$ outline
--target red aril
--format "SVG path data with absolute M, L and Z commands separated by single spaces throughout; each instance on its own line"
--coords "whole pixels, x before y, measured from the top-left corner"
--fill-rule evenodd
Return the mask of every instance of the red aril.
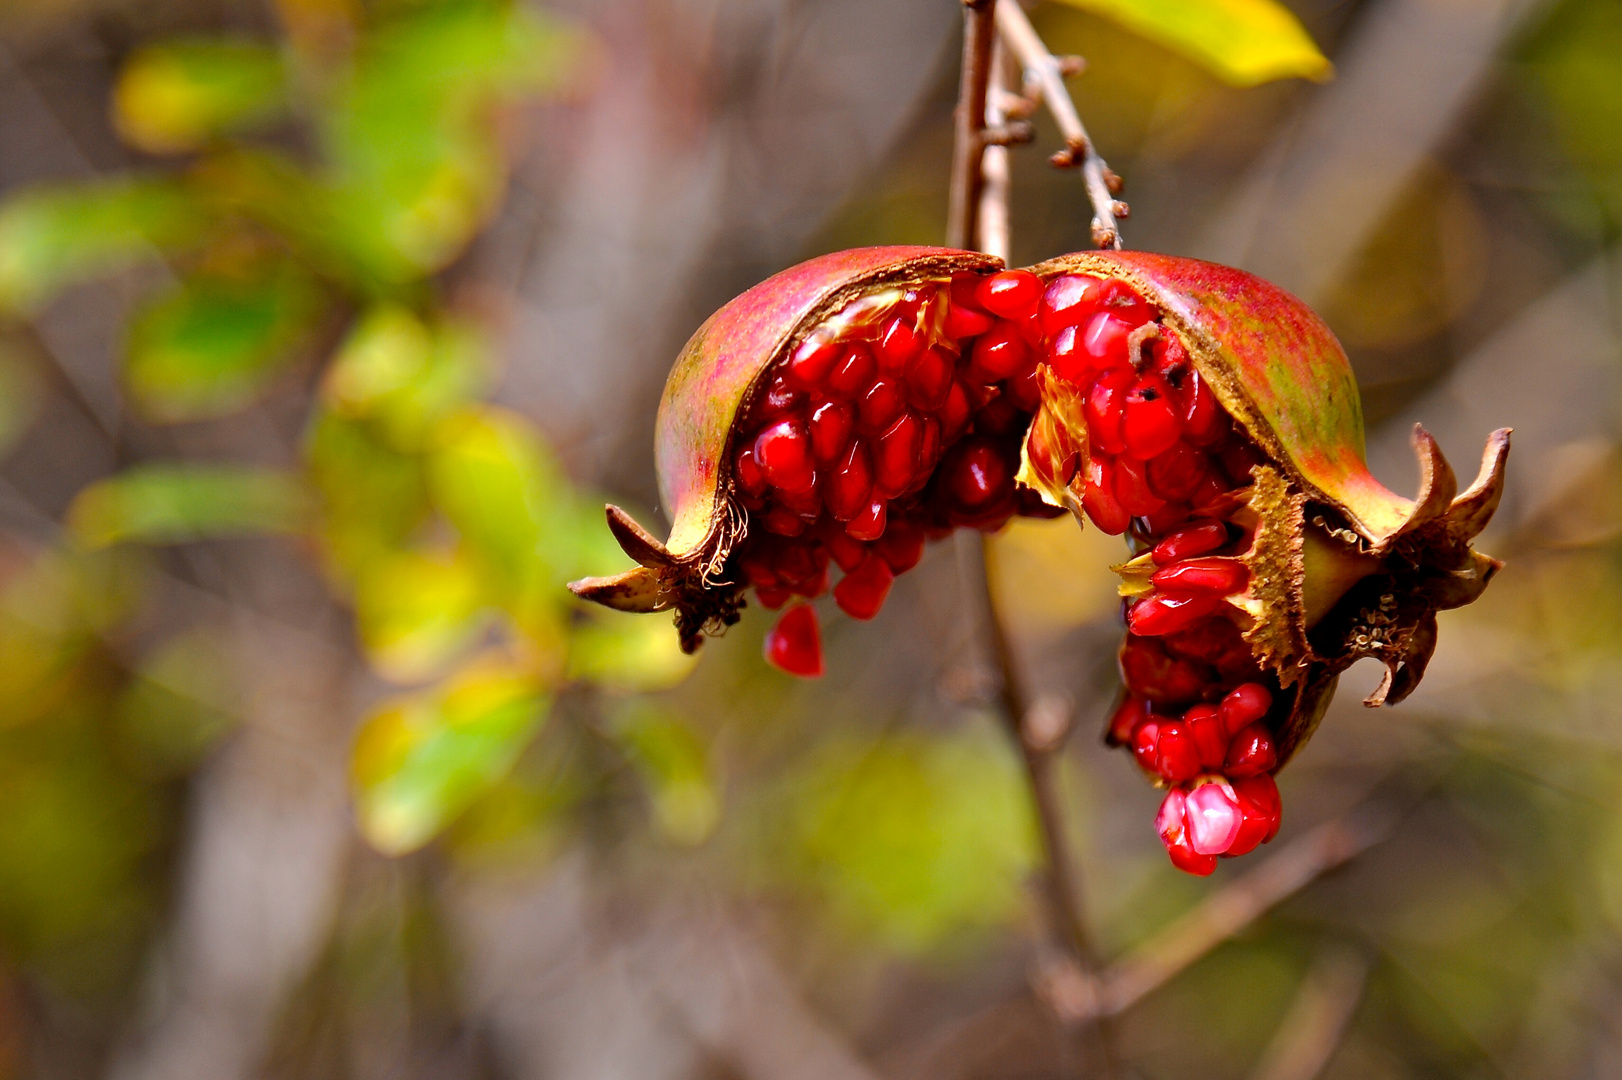
M 1123 509 L 1129 516 L 1140 516 L 1154 513 L 1164 505 L 1164 501 L 1155 495 L 1148 482 L 1145 463 L 1128 456 L 1122 456 L 1114 459 L 1114 495 Z
M 1222 700 L 1220 709 L 1225 727 L 1231 736 L 1248 726 L 1264 719 L 1272 705 L 1272 693 L 1264 686 L 1253 682 L 1243 684 L 1230 691 Z
M 995 315 L 1012 321 L 1033 315 L 1044 292 L 1044 285 L 1037 276 L 1027 271 L 1015 270 L 991 274 L 980 282 L 976 295 L 981 307 Z
M 833 596 L 839 607 L 852 617 L 861 620 L 869 620 L 876 616 L 882 607 L 895 577 L 889 566 L 875 552 L 869 552 L 857 568 L 846 575 L 833 589 Z
M 1123 453 L 1126 449 L 1122 428 L 1126 396 L 1135 380 L 1130 368 L 1113 368 L 1103 372 L 1094 382 L 1087 395 L 1085 410 L 1089 438 L 1096 451 L 1114 455 Z
M 1200 754 L 1184 724 L 1179 721 L 1168 721 L 1160 725 L 1157 742 L 1156 771 L 1169 782 L 1176 783 L 1192 779 L 1201 772 Z
M 942 407 L 952 389 L 955 372 L 954 362 L 951 356 L 938 347 L 931 347 L 917 355 L 906 375 L 908 398 L 915 407 L 933 413 Z
M 1012 322 L 1000 321 L 975 341 L 970 354 L 969 372 L 972 377 L 987 383 L 995 382 L 1022 372 L 1029 363 L 1029 346 Z
M 880 369 L 895 375 L 903 373 L 922 350 L 925 343 L 924 337 L 915 327 L 911 313 L 905 316 L 896 316 L 884 325 L 874 351 Z
M 814 609 L 804 604 L 799 604 L 786 611 L 765 638 L 764 647 L 765 658 L 770 664 L 791 675 L 808 678 L 820 677 L 824 672 L 819 628 Z
M 955 446 L 952 457 L 943 467 L 944 482 L 955 504 L 962 509 L 974 511 L 1011 492 L 1014 477 L 1009 464 L 991 441 L 983 437 L 973 437 Z
M 854 411 L 847 402 L 829 401 L 816 406 L 812 411 L 809 425 L 814 459 L 824 463 L 831 462 L 843 456 L 849 446 L 855 420 Z
M 858 425 L 865 434 L 876 434 L 888 428 L 906 409 L 905 393 L 900 382 L 890 376 L 882 375 L 875 379 L 858 400 Z
M 868 449 L 862 440 L 858 439 L 850 444 L 842 461 L 837 465 L 830 478 L 825 495 L 827 509 L 836 520 L 850 522 L 860 517 L 869 508 L 873 487 L 873 470 Z
M 1159 730 L 1162 720 L 1151 713 L 1134 728 L 1130 742 L 1133 754 L 1141 767 L 1147 772 L 1157 773 L 1158 742 Z
M 1211 685 L 1214 675 L 1209 667 L 1186 659 L 1170 657 L 1157 639 L 1140 637 L 1129 632 L 1121 649 L 1119 660 L 1123 681 L 1130 691 L 1144 697 L 1157 706 L 1181 704 L 1199 699 Z
M 1134 605 L 1128 615 L 1128 625 L 1133 633 L 1142 636 L 1156 636 L 1175 633 L 1216 610 L 1223 601 L 1221 596 L 1206 594 L 1183 594 L 1160 592 L 1141 600 Z
M 1131 516 L 1122 506 L 1114 493 L 1114 462 L 1110 459 L 1096 455 L 1088 462 L 1082 502 L 1086 515 L 1102 532 L 1112 535 L 1118 535 L 1125 532 L 1130 523 Z
M 1277 763 L 1276 754 L 1271 736 L 1261 724 L 1253 724 L 1240 730 L 1229 743 L 1225 759 L 1220 765 L 1228 776 L 1239 778 L 1251 776 L 1271 771 Z
M 1241 591 L 1248 582 L 1249 572 L 1241 560 L 1223 557 L 1205 557 L 1185 560 L 1162 567 L 1149 578 L 1157 588 L 1173 592 L 1189 592 L 1228 595 Z
M 918 525 L 902 520 L 890 521 L 883 536 L 873 543 L 873 549 L 896 576 L 914 568 L 921 559 L 926 539 L 925 533 Z
M 1193 743 L 1202 768 L 1206 770 L 1221 770 L 1228 756 L 1229 740 L 1217 708 L 1202 704 L 1191 707 L 1184 715 L 1182 723 Z
M 1084 324 L 1080 336 L 1081 351 L 1086 354 L 1092 367 L 1100 370 L 1111 369 L 1122 369 L 1130 372 L 1129 355 L 1129 339 L 1132 332 L 1140 324 L 1128 321 L 1109 311 L 1099 311 Z
M 1210 472 L 1205 455 L 1185 442 L 1180 441 L 1148 461 L 1148 481 L 1155 493 L 1164 499 L 1178 501 L 1190 499 Z
M 1169 450 L 1179 442 L 1183 425 L 1171 406 L 1168 387 L 1159 376 L 1151 374 L 1138 378 L 1125 394 L 1121 424 L 1121 436 L 1127 454 L 1142 461 L 1147 461 Z
M 799 420 L 784 419 L 770 425 L 757 436 L 753 448 L 754 457 L 772 486 L 788 491 L 802 491 L 811 485 L 815 477 L 814 465 L 811 457 L 809 436 L 803 424 Z
M 793 353 L 786 367 L 786 375 L 803 390 L 815 390 L 822 386 L 832 371 L 835 363 L 843 355 L 845 346 L 830 335 L 810 338 Z
M 1232 788 L 1224 782 L 1198 784 L 1186 797 L 1184 814 L 1189 843 L 1195 852 L 1208 855 L 1218 855 L 1226 852 L 1238 835 L 1241 822 L 1241 811 Z
M 869 503 L 868 507 L 850 520 L 845 527 L 845 531 L 850 537 L 864 541 L 873 541 L 879 539 L 885 531 L 887 524 L 887 501 L 881 498 L 875 498 Z
M 759 416 L 764 419 L 779 417 L 799 412 L 805 408 L 808 400 L 807 393 L 795 385 L 784 375 L 780 375 L 772 380 L 756 407 Z
M 940 418 L 943 443 L 948 444 L 956 441 L 966 429 L 973 412 L 973 406 L 962 382 L 954 381 L 940 410 Z
M 757 497 L 765 494 L 769 486 L 766 475 L 756 461 L 751 447 L 746 447 L 738 454 L 735 469 L 740 489 L 745 495 Z
M 1051 337 L 1058 334 L 1066 328 L 1073 328 L 1086 319 L 1094 310 L 1102 283 L 1100 279 L 1089 275 L 1062 275 L 1052 280 L 1045 289 L 1040 303 L 1039 314 L 1043 331 Z
M 923 426 L 916 413 L 906 412 L 893 422 L 875 441 L 873 450 L 874 462 L 875 490 L 886 497 L 893 497 L 907 490 L 916 478 L 921 462 Z
M 829 393 L 843 398 L 854 398 L 869 386 L 876 371 L 876 362 L 866 346 L 853 343 L 836 363 L 827 378 L 826 385 Z
M 1148 704 L 1144 699 L 1128 694 L 1124 698 L 1112 716 L 1106 730 L 1106 742 L 1111 745 L 1122 746 L 1130 746 L 1135 732 L 1140 724 L 1147 720 L 1150 714 Z

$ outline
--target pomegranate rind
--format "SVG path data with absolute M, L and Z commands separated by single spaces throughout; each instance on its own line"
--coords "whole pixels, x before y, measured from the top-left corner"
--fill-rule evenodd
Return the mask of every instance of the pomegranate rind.
M 683 649 L 690 652 L 699 646 L 702 633 L 736 621 L 740 588 L 724 579 L 723 564 L 745 530 L 746 516 L 735 500 L 726 464 L 732 460 L 734 428 L 766 381 L 763 376 L 797 347 L 813 330 L 851 302 L 874 291 L 948 279 L 955 272 L 1001 270 L 1002 261 L 979 253 L 925 246 L 889 246 L 845 250 L 817 257 L 785 270 L 747 290 L 715 312 L 686 343 L 668 378 L 656 420 L 655 455 L 662 504 L 672 521 L 671 533 L 663 544 L 610 506 L 609 522 L 626 553 L 642 565 L 622 574 L 570 583 L 578 596 L 624 610 L 647 612 L 676 608 Z

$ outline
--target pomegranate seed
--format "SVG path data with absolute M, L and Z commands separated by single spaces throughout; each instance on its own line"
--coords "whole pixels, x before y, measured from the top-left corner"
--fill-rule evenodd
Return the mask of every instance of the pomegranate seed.
M 814 599 L 827 591 L 829 583 L 829 575 L 828 570 L 826 565 L 812 576 L 791 586 L 791 591 L 795 594 L 808 599 Z
M 975 341 L 971 349 L 970 371 L 971 377 L 989 383 L 1000 381 L 1024 370 L 1029 362 L 1029 347 L 1013 323 L 1000 321 Z
M 762 551 L 757 550 L 739 556 L 739 567 L 750 585 L 774 587 L 780 583 L 775 571 Z
M 832 516 L 839 521 L 852 521 L 864 513 L 872 498 L 873 472 L 868 448 L 859 438 L 851 444 L 843 460 L 833 472 L 824 487 L 824 499 Z
M 768 610 L 778 610 L 792 597 L 793 593 L 789 588 L 780 586 L 768 586 L 764 587 L 757 587 L 756 593 L 758 601 Z
M 955 372 L 953 358 L 938 347 L 932 347 L 919 353 L 906 374 L 906 384 L 909 398 L 917 408 L 932 412 L 941 408 L 952 388 Z
M 1137 379 L 1125 395 L 1120 432 L 1128 454 L 1146 462 L 1174 447 L 1181 438 L 1182 422 L 1173 409 L 1169 396 L 1169 389 L 1159 376 L 1151 374 Z
M 950 302 L 953 307 L 960 307 L 977 311 L 984 310 L 978 296 L 979 286 L 986 276 L 970 272 L 960 272 L 953 274 L 948 287 Z
M 806 528 L 806 522 L 790 510 L 781 506 L 772 506 L 763 517 L 763 523 L 766 530 L 777 535 L 791 537 L 802 535 Z
M 845 531 L 850 537 L 864 541 L 875 541 L 883 535 L 887 522 L 887 501 L 881 498 L 873 498 L 867 508 L 846 524 Z
M 1079 345 L 1079 330 L 1074 326 L 1061 329 L 1053 340 L 1047 352 L 1047 361 L 1056 376 L 1071 382 L 1084 390 L 1090 386 L 1098 371 L 1092 358 Z
M 992 443 L 982 437 L 975 437 L 958 444 L 951 459 L 945 467 L 945 484 L 957 506 L 973 511 L 1006 494 L 1012 485 L 1013 476 L 1004 457 Z
M 1197 700 L 1212 682 L 1211 669 L 1192 661 L 1170 657 L 1158 640 L 1128 634 L 1120 652 L 1119 663 L 1123 681 L 1128 689 L 1158 705 L 1171 705 Z
M 1209 467 L 1205 455 L 1184 442 L 1180 441 L 1148 461 L 1148 476 L 1150 485 L 1159 496 L 1165 499 L 1177 501 L 1189 499 L 1209 473 Z
M 1125 449 L 1122 424 L 1126 396 L 1135 379 L 1130 369 L 1115 368 L 1106 371 L 1097 378 L 1087 395 L 1085 410 L 1089 437 L 1096 450 L 1113 455 L 1122 453 Z
M 874 349 L 875 357 L 881 370 L 898 376 L 906 370 L 908 366 L 923 348 L 924 338 L 914 326 L 914 317 L 904 314 L 894 318 L 884 325 Z
M 804 408 L 808 400 L 806 392 L 791 383 L 785 375 L 778 375 L 771 380 L 765 392 L 755 406 L 755 415 L 763 419 L 771 419 L 783 416 L 799 411 Z
M 1212 613 L 1223 602 L 1221 596 L 1206 594 L 1186 594 L 1156 593 L 1136 603 L 1128 616 L 1128 625 L 1133 633 L 1142 636 L 1155 636 L 1173 633 Z
M 1141 767 L 1149 773 L 1155 773 L 1158 750 L 1159 728 L 1164 721 L 1150 713 L 1132 732 L 1130 743 L 1134 756 Z
M 1189 843 L 1195 852 L 1208 855 L 1225 853 L 1237 836 L 1240 828 L 1242 813 L 1231 787 L 1225 783 L 1205 783 L 1194 788 L 1186 797 L 1184 815 Z
M 858 421 L 862 432 L 872 435 L 886 430 L 905 412 L 906 406 L 905 394 L 901 384 L 889 376 L 879 375 L 858 401 Z
M 815 390 L 821 387 L 832 371 L 835 363 L 842 356 L 843 346 L 838 340 L 813 337 L 802 344 L 789 359 L 785 373 L 791 381 L 803 389 Z
M 1238 592 L 1248 583 L 1249 573 L 1244 564 L 1236 560 L 1220 557 L 1183 560 L 1158 570 L 1149 579 L 1157 588 L 1174 592 L 1211 593 L 1222 596 Z
M 1186 829 L 1185 815 L 1187 792 L 1179 788 L 1173 788 L 1165 795 L 1156 817 L 1155 825 L 1158 835 L 1167 843 L 1182 837 Z
M 1050 282 L 1043 294 L 1039 309 L 1043 330 L 1050 335 L 1079 324 L 1094 311 L 1102 281 L 1098 278 L 1088 275 L 1063 275 Z
M 1277 835 L 1282 819 L 1281 801 L 1276 783 L 1271 775 L 1264 773 L 1259 775 L 1235 781 L 1232 786 L 1237 797 L 1248 813 L 1252 807 L 1267 823 L 1267 832 L 1262 842 L 1269 842 Z
M 1034 314 L 1044 291 L 1041 279 L 1029 271 L 1012 270 L 995 273 L 980 282 L 976 295 L 981 307 L 995 315 L 1008 319 L 1020 319 Z
M 889 566 L 876 553 L 870 552 L 856 569 L 845 576 L 833 590 L 834 598 L 839 607 L 852 617 L 861 620 L 869 620 L 876 616 L 883 604 L 895 577 Z
M 1251 471 L 1254 467 L 1265 464 L 1265 458 L 1247 442 L 1235 439 L 1227 442 L 1218 452 L 1224 472 L 1228 475 L 1231 485 L 1236 487 L 1247 485 L 1251 482 Z
M 942 454 L 943 446 L 939 421 L 933 417 L 926 417 L 923 422 L 921 441 L 919 473 L 909 491 L 918 488 L 929 479 Z
M 1189 504 L 1178 502 L 1169 502 L 1141 517 L 1144 527 L 1144 534 L 1151 538 L 1168 532 L 1185 522 L 1193 514 Z
M 980 335 L 989 330 L 995 321 L 992 316 L 984 312 L 952 302 L 948 309 L 944 324 L 944 332 L 950 338 L 957 341 Z
M 772 486 L 785 490 L 803 491 L 814 482 L 815 473 L 810 451 L 809 436 L 800 420 L 784 419 L 770 425 L 757 434 L 752 454 Z
M 1011 434 L 1025 418 L 1006 396 L 997 396 L 991 400 L 976 414 L 974 426 L 978 433 L 1001 436 Z
M 827 387 L 830 393 L 843 398 L 854 398 L 870 385 L 876 366 L 873 356 L 865 346 L 857 344 L 850 346 L 842 359 L 837 362 L 827 378 Z
M 1220 709 L 1225 727 L 1231 736 L 1248 726 L 1264 718 L 1272 706 L 1272 694 L 1260 683 L 1246 683 L 1237 687 L 1226 695 L 1221 702 Z
M 808 522 L 815 521 L 820 515 L 822 507 L 822 497 L 815 484 L 814 473 L 812 485 L 800 492 L 778 491 L 774 493 L 774 502 L 779 506 L 795 514 Z
M 1218 860 L 1213 856 L 1199 854 L 1190 846 L 1186 839 L 1165 845 L 1172 864 L 1178 869 L 1195 876 L 1209 876 L 1216 868 Z
M 1006 384 L 1006 390 L 1011 401 L 1023 412 L 1034 413 L 1041 403 L 1041 387 L 1039 367 L 1033 365 L 1023 373 L 1009 380 Z
M 1182 722 L 1193 743 L 1202 767 L 1208 770 L 1221 770 L 1228 756 L 1229 739 L 1218 710 L 1215 706 L 1202 704 L 1191 707 L 1184 715 Z
M 893 497 L 905 491 L 913 482 L 918 472 L 921 458 L 922 423 L 917 415 L 909 412 L 902 415 L 875 440 L 873 456 L 874 460 L 875 490 Z
M 1128 693 L 1112 717 L 1106 730 L 1106 743 L 1113 746 L 1131 745 L 1138 726 L 1150 716 L 1148 702 Z
M 1190 523 L 1166 535 L 1152 550 L 1152 559 L 1160 567 L 1214 551 L 1227 543 L 1227 529 L 1222 522 L 1214 520 L 1203 520 Z
M 966 428 L 973 412 L 972 404 L 963 383 L 954 381 L 949 391 L 945 402 L 940 411 L 943 443 L 949 444 L 955 442 Z
M 1114 493 L 1114 462 L 1099 455 L 1088 462 L 1086 483 L 1083 495 L 1083 507 L 1089 519 L 1103 532 L 1110 535 L 1119 535 L 1124 532 L 1130 523 L 1130 516 L 1118 501 Z
M 1129 286 L 1118 278 L 1106 282 L 1103 288 L 1099 290 L 1098 306 L 1126 322 L 1132 329 L 1149 321 L 1153 314 L 1147 303 Z
M 1199 754 L 1192 738 L 1183 723 L 1179 721 L 1170 721 L 1160 724 L 1157 742 L 1156 771 L 1166 780 L 1175 783 L 1193 779 L 1201 770 Z
M 1271 771 L 1278 764 L 1272 737 L 1261 724 L 1253 724 L 1244 728 L 1233 737 L 1222 766 L 1228 776 L 1241 778 Z
M 768 481 L 764 472 L 755 460 L 752 448 L 746 447 L 738 453 L 735 471 L 740 489 L 747 495 L 757 497 L 764 495 L 768 488 Z
M 1184 423 L 1184 437 L 1195 446 L 1208 447 L 1220 442 L 1228 429 L 1228 418 L 1217 402 L 1209 386 L 1196 372 L 1191 370 L 1185 379 L 1182 390 L 1182 416 Z
M 883 536 L 874 542 L 873 549 L 897 576 L 915 567 L 920 560 L 923 552 L 926 538 L 922 529 L 913 523 L 898 520 L 890 522 Z
M 1110 311 L 1099 311 L 1084 324 L 1080 338 L 1080 351 L 1086 354 L 1092 367 L 1102 370 L 1119 368 L 1130 371 L 1128 352 L 1128 338 L 1139 323 L 1131 322 Z
M 1163 500 L 1156 497 L 1149 485 L 1144 462 L 1130 457 L 1123 456 L 1115 459 L 1113 488 L 1116 499 L 1124 510 L 1133 517 L 1153 513 L 1164 505 Z
M 1187 824 L 1187 796 L 1182 790 L 1172 789 L 1163 801 L 1156 819 L 1156 828 L 1174 866 L 1183 871 L 1200 876 L 1207 876 L 1215 870 L 1218 861 L 1214 856 L 1199 854 L 1189 844 Z
M 1265 841 L 1271 822 L 1269 816 L 1252 802 L 1238 793 L 1239 785 L 1244 782 L 1237 780 L 1232 782 L 1241 814 L 1239 828 L 1234 839 L 1224 853 L 1229 856 L 1238 856 L 1246 854 Z
M 840 570 L 847 573 L 860 563 L 868 551 L 865 544 L 848 536 L 842 528 L 832 528 L 823 530 L 822 539 L 834 563 L 838 565 Z
M 787 611 L 767 635 L 763 644 L 766 662 L 789 674 L 807 678 L 821 677 L 824 671 L 819 628 L 814 608 L 800 603 Z
M 830 401 L 819 405 L 812 411 L 809 424 L 813 456 L 819 462 L 831 462 L 843 456 L 848 447 L 854 426 L 854 411 L 848 403 Z
M 1239 629 L 1234 623 L 1218 615 L 1203 620 L 1186 629 L 1160 639 L 1171 655 L 1217 664 L 1236 648 L 1244 650 L 1245 657 L 1249 658 L 1249 647 L 1244 643 Z

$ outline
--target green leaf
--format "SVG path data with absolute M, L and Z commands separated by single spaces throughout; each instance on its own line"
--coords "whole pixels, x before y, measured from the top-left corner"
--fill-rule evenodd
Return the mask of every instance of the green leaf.
M 509 771 L 542 722 L 550 706 L 550 695 L 533 674 L 499 658 L 477 660 L 433 692 L 389 703 L 366 720 L 355 745 L 351 768 L 361 831 L 379 851 L 397 856 L 425 845 Z
M 660 832 L 675 843 L 690 846 L 700 844 L 712 834 L 720 820 L 721 800 L 711 775 L 707 747 L 691 727 L 675 716 L 645 707 L 632 707 L 614 721 L 613 732 L 647 788 L 653 820 Z
M 1230 84 L 1246 87 L 1284 78 L 1329 79 L 1333 68 L 1292 12 L 1276 0 L 1060 0 L 1069 5 L 1094 12 L 1191 59 Z
M 251 403 L 282 371 L 309 334 L 322 302 L 314 283 L 289 266 L 277 266 L 244 276 L 198 275 L 142 312 L 130 327 L 124 379 L 133 400 L 149 418 L 168 423 L 222 416 Z
M 1615 89 L 1622 77 L 1622 11 L 1614 3 L 1568 3 L 1557 5 L 1526 42 L 1521 56 L 1534 89 L 1550 109 L 1563 147 L 1576 169 L 1559 175 L 1560 184 L 1537 184 L 1542 201 L 1564 223 L 1607 241 L 1614 237 L 1622 212 L 1622 103 Z
M 285 105 L 285 69 L 280 53 L 266 45 L 245 41 L 217 40 L 170 41 L 140 49 L 126 62 L 113 93 L 113 114 L 119 133 L 128 143 L 151 154 L 173 154 L 199 149 L 217 136 L 273 118 Z
M 386 679 L 404 683 L 417 682 L 439 673 L 455 656 L 470 645 L 488 622 L 480 617 L 486 607 L 480 576 L 467 559 L 455 553 L 396 552 L 376 558 L 362 568 L 357 582 L 355 608 L 358 632 L 372 664 Z
M 69 527 L 84 544 L 100 547 L 122 542 L 170 543 L 301 530 L 308 523 L 308 502 L 305 490 L 295 477 L 280 471 L 242 466 L 175 463 L 136 466 L 110 478 L 91 484 L 77 495 L 68 512 Z
M 144 259 L 155 258 L 164 249 L 188 243 L 199 234 L 204 214 L 187 189 L 172 181 L 116 179 L 63 184 L 23 191 L 0 203 L 0 308 L 22 314 L 37 308 L 60 289 Z
M 484 339 L 474 326 L 450 320 L 430 326 L 403 305 L 381 304 L 369 310 L 357 324 L 329 368 L 323 384 L 323 397 L 336 414 L 353 418 L 370 418 L 391 444 L 405 450 L 420 449 L 432 425 L 479 393 L 487 385 L 489 365 Z

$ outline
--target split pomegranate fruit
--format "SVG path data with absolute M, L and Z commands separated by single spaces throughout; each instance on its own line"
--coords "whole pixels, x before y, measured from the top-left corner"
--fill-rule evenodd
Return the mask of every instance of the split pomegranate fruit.
M 985 255 L 939 248 L 885 247 L 832 253 L 784 271 L 723 306 L 690 340 L 668 379 L 655 430 L 660 491 L 674 526 L 663 544 L 613 506 L 608 525 L 638 568 L 571 584 L 577 595 L 627 611 L 673 610 L 684 649 L 736 622 L 750 588 L 765 608 L 788 608 L 766 639 L 766 659 L 793 675 L 823 672 L 813 599 L 827 592 L 849 617 L 869 620 L 880 612 L 894 579 L 917 564 L 927 543 L 962 527 L 994 532 L 1015 516 L 1073 516 L 1126 539 L 1128 557 L 1118 567 L 1127 631 L 1119 654 L 1123 691 L 1104 738 L 1130 751 L 1153 782 L 1168 789 L 1156 826 L 1176 866 L 1209 874 L 1219 856 L 1243 854 L 1277 833 L 1281 803 L 1272 776 L 1311 735 L 1343 670 L 1361 656 L 1382 659 L 1387 675 L 1367 704 L 1396 703 L 1417 685 L 1436 640 L 1435 612 L 1474 601 L 1501 564 L 1470 547 L 1498 505 L 1509 431 L 1491 434 L 1478 479 L 1462 493 L 1433 439 L 1416 428 L 1422 487 L 1415 501 L 1387 491 L 1365 466 L 1360 399 L 1345 355 L 1323 322 L 1296 298 L 1240 270 L 1144 252 L 1084 252 L 1014 271 Z

